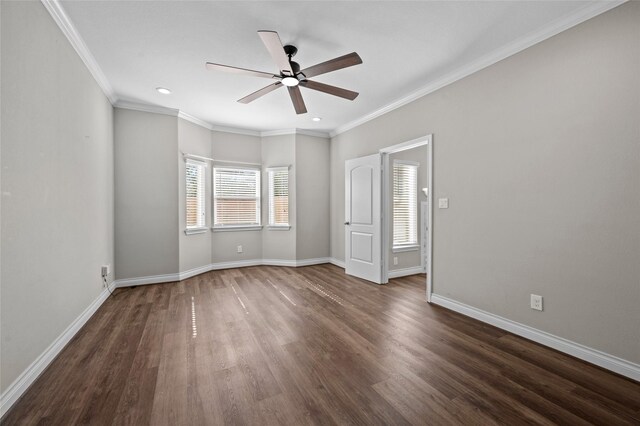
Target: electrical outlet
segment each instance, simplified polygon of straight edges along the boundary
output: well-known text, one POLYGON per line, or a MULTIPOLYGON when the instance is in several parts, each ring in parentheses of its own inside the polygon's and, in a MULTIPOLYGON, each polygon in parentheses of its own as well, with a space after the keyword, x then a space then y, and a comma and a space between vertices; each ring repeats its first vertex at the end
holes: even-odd
POLYGON ((110 265, 103 265, 101 268, 101 276, 104 277, 108 276, 109 275, 111 271, 110 270, 110 265))
POLYGON ((237 248, 237 253, 243 253, 243 249, 242 245, 238 245, 237 248))
POLYGON ((393 257, 393 265, 398 265, 398 257, 393 257))
POLYGON ((449 207, 449 199, 447 198, 439 198, 438 201, 438 208, 441 209, 448 209, 449 207))
POLYGON ((543 297, 539 295, 537 295, 531 294, 531 298, 530 302, 531 308, 532 309, 540 311, 543 311, 543 297))

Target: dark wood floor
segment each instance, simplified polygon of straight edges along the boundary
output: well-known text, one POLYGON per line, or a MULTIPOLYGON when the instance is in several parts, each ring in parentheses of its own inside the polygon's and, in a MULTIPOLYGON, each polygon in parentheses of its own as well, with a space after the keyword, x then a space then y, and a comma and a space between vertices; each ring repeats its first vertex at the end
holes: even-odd
POLYGON ((479 322, 426 303, 424 275, 397 279, 381 287, 344 275, 343 270, 329 264, 300 268, 256 267, 210 272, 179 283, 120 289, 100 309, 3 420, 3 425, 25 424, 160 425, 217 424, 367 424, 509 424, 600 424, 605 425, 640 424, 640 388, 639 384, 479 322))

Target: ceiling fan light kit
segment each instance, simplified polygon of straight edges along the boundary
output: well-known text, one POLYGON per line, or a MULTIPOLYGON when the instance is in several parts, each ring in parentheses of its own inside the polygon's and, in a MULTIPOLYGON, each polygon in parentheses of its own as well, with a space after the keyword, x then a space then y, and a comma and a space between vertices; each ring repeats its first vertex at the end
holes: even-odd
POLYGON ((290 45, 283 46, 276 31, 258 31, 259 35, 280 71, 278 74, 274 74, 207 62, 206 66, 209 70, 225 72, 279 80, 238 100, 241 103, 249 103, 282 86, 287 86, 296 114, 303 114, 307 112, 306 107, 300 90, 300 86, 350 100, 354 100, 358 96, 357 92, 310 80, 308 78, 360 64, 362 60, 356 52, 351 53, 328 61, 323 62, 302 70, 297 62, 292 61, 292 57, 297 53, 297 47, 290 45))

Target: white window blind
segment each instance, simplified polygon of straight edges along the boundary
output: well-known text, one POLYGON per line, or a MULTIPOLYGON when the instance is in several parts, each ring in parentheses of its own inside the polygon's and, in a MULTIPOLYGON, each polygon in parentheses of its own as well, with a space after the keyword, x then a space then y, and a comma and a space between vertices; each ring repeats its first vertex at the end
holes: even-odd
POLYGON ((260 225, 260 170, 256 169, 221 167, 214 167, 213 172, 214 204, 214 227, 253 226, 260 225))
POLYGON ((288 167, 267 168, 268 178, 268 193, 269 215, 269 226, 289 226, 289 215, 288 167))
POLYGON ((397 247, 417 245, 417 171, 418 167, 415 163, 403 162, 396 160, 393 164, 393 247, 397 247))
POLYGON ((187 160, 185 167, 186 193, 186 228, 190 229, 205 228, 205 163, 191 160, 187 160))

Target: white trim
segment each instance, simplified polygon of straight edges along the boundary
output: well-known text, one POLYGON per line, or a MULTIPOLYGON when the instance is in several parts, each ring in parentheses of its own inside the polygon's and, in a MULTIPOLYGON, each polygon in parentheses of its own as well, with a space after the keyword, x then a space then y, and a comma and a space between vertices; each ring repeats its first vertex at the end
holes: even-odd
POLYGON ((296 267, 315 265, 320 264, 331 263, 331 259, 328 257, 324 257, 320 258, 314 258, 297 260, 296 263, 296 267))
POLYGON ((316 258, 297 260, 273 259, 256 259, 222 262, 212 263, 175 274, 169 274, 116 280, 113 285, 117 288, 143 285, 176 282, 184 280, 203 273, 216 270, 247 267, 252 266, 274 266, 297 267, 328 263, 332 263, 330 258, 326 257, 322 258, 316 258))
POLYGON ((393 246, 392 248, 392 252, 395 253, 408 252, 413 251, 417 251, 421 248, 419 244, 410 244, 412 245, 393 246))
POLYGON ((210 270, 218 270, 225 269, 246 267, 253 266, 258 266, 262 265, 262 259, 253 259, 249 260, 233 261, 213 263, 209 265, 210 270))
MULTIPOLYGON (((395 153, 404 151, 419 147, 429 143, 429 135, 425 135, 418 138, 407 141, 383 148, 378 151, 381 153, 395 153)), ((403 161, 401 160, 393 160, 396 161, 403 161)))
POLYGON ((178 275, 178 281, 181 281, 192 277, 197 275, 211 271, 211 265, 204 265, 204 266, 193 268, 189 270, 181 272, 178 275))
POLYGON ((58 0, 41 0, 41 2, 50 14, 55 22, 66 37, 87 68, 90 73, 109 101, 113 106, 117 101, 117 97, 112 87, 85 43, 58 0))
POLYGON ((166 274, 150 276, 135 277, 133 278, 119 279, 115 281, 116 287, 120 288, 125 287, 143 285, 163 283, 172 282, 176 282, 180 280, 180 273, 173 273, 171 274, 166 274))
POLYGON ((210 130, 218 132, 230 133, 235 134, 245 135, 259 137, 261 136, 261 132, 257 130, 237 128, 219 125, 211 124, 210 130))
POLYGON ((549 347, 635 380, 640 382, 640 365, 606 353, 554 335, 485 311, 476 308, 443 296, 433 294, 431 302, 480 321, 510 332, 549 347))
POLYGON ((154 113, 172 116, 178 117, 179 111, 180 110, 168 108, 156 105, 139 103, 123 100, 118 100, 114 105, 115 108, 119 108, 143 112, 154 113))
POLYGON ((111 291, 116 287, 114 281, 109 285, 109 289, 104 288, 97 298, 54 340, 36 360, 32 362, 12 384, 4 391, 0 397, 0 419, 11 407, 35 381, 40 375, 64 348, 80 329, 92 316, 109 296, 111 291))
POLYGON ((330 259, 329 257, 329 263, 330 263, 343 269, 345 269, 345 264, 344 260, 342 260, 335 258, 331 257, 330 259))
POLYGON ((628 0, 594 1, 587 6, 565 17, 554 20, 547 26, 513 41, 504 46, 493 51, 429 83, 420 89, 381 108, 343 125, 338 127, 329 133, 331 138, 354 128, 403 106, 420 98, 492 65, 504 59, 543 41, 622 4, 628 0))
POLYGON ((275 231, 287 231, 291 229, 291 226, 289 225, 269 225, 265 228, 268 230, 275 231))
POLYGON ((260 137, 266 137, 284 135, 294 135, 298 134, 316 137, 326 138, 326 139, 330 137, 329 133, 295 128, 289 129, 284 129, 264 131, 260 132, 260 137))
POLYGON ((423 266, 419 266, 415 267, 404 268, 395 270, 388 270, 388 279, 420 274, 424 274, 425 272, 423 266))
POLYGON ((215 226, 210 228, 214 232, 222 232, 245 231, 258 231, 262 229, 261 225, 240 225, 236 226, 215 226))
POLYGON ((213 126, 209 123, 203 120, 197 118, 182 111, 178 111, 177 117, 202 127, 208 130, 213 130, 213 126))
POLYGON ((294 260, 278 259, 262 259, 261 264, 261 265, 270 266, 277 266, 292 267, 296 267, 297 265, 296 261, 294 260))
POLYGON ((208 230, 208 228, 206 227, 201 227, 199 228, 188 228, 184 230, 185 235, 190 235, 206 233, 208 230))
POLYGON ((287 171, 290 170, 291 166, 292 165, 288 165, 286 166, 282 166, 268 167, 264 168, 264 171, 267 172, 283 171, 287 171))
POLYGON ((433 149, 434 151, 433 136, 431 133, 428 137, 428 152, 427 156, 428 180, 428 184, 427 188, 431 195, 427 197, 428 209, 428 223, 427 246, 427 263, 425 269, 427 275, 426 292, 426 297, 428 302, 431 302, 433 291, 433 222, 434 202, 433 204, 434 184, 433 149))

